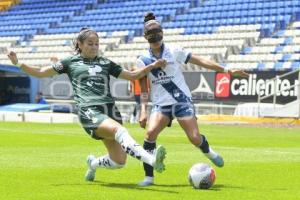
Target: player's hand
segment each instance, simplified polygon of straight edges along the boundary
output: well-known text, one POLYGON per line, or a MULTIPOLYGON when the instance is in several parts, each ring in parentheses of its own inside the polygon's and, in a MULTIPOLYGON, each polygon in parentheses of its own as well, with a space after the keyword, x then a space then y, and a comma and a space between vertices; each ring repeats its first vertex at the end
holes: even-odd
POLYGON ((167 64, 167 61, 164 59, 160 59, 156 60, 153 64, 155 69, 156 68, 160 68, 164 69, 167 64))
POLYGON ((18 63, 18 59, 16 53, 12 51, 10 51, 8 55, 8 57, 13 65, 19 64, 18 63))
POLYGON ((229 70, 229 72, 232 76, 239 77, 248 78, 249 76, 249 74, 242 70, 229 70))
POLYGON ((145 129, 146 128, 147 120, 147 114, 142 112, 141 111, 139 121, 140 127, 145 129))

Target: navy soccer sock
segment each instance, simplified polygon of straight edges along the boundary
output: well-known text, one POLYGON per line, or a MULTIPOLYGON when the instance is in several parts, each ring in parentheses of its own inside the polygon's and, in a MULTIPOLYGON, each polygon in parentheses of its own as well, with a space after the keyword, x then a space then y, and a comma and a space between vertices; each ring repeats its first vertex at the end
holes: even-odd
MULTIPOLYGON (((150 142, 146 140, 145 139, 143 146, 143 147, 147 152, 152 153, 153 153, 153 152, 156 147, 156 142, 154 141, 155 142, 150 142)), ((154 176, 153 171, 153 167, 145 163, 143 163, 144 170, 145 172, 145 176, 152 177, 154 176)))
POLYGON ((203 153, 209 153, 210 150, 209 147, 208 141, 207 141, 205 136, 203 135, 201 135, 202 142, 201 143, 199 146, 199 147, 203 153))

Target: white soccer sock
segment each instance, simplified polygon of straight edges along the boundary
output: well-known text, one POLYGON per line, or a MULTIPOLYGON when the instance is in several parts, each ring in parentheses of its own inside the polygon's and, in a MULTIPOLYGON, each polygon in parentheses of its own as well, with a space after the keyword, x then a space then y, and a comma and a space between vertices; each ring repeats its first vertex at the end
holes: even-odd
POLYGON ((212 159, 216 158, 218 155, 218 154, 213 151, 214 150, 209 147, 209 152, 208 153, 204 153, 204 154, 207 158, 212 159))
POLYGON ((104 156, 94 159, 91 163, 91 167, 94 169, 99 168, 116 169, 118 169, 124 167, 124 165, 117 164, 117 163, 112 160, 109 156, 110 155, 104 155, 104 156))
POLYGON ((149 153, 143 149, 140 145, 136 143, 136 141, 131 137, 126 129, 122 127, 118 129, 115 135, 115 139, 121 146, 124 151, 125 152, 131 156, 140 160, 152 166, 154 165, 155 160, 154 156, 149 153))

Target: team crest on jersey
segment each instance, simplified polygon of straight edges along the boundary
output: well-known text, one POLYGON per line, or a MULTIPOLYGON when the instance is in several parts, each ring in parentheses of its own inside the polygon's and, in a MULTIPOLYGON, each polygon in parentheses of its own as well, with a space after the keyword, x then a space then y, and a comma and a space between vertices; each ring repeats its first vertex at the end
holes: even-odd
POLYGON ((165 72, 161 70, 158 72, 158 77, 160 78, 166 76, 166 72, 165 72))

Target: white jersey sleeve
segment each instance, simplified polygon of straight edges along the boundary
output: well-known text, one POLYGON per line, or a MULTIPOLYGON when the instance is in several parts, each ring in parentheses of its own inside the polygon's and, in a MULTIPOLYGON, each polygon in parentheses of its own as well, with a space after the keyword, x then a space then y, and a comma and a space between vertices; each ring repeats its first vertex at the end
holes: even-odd
POLYGON ((137 68, 141 68, 146 66, 144 62, 139 58, 136 60, 136 64, 137 68))
POLYGON ((182 64, 187 64, 187 63, 191 57, 191 52, 189 52, 183 49, 184 48, 176 47, 178 48, 174 49, 173 56, 174 54, 174 59, 178 62, 182 64))

